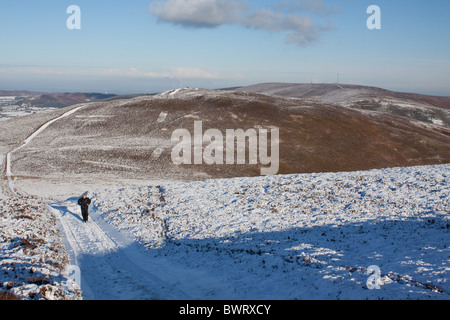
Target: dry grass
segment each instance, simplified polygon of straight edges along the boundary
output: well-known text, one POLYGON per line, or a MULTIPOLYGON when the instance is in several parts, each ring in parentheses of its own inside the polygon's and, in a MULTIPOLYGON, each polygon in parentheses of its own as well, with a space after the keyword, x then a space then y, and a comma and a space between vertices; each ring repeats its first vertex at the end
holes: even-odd
POLYGON ((49 278, 41 276, 37 276, 39 277, 30 277, 26 278, 26 282, 31 284, 35 284, 39 286, 40 286, 44 285, 49 284, 52 282, 49 278))
POLYGON ((16 300, 20 300, 20 297, 12 293, 3 291, 0 291, 0 301, 4 301, 9 300, 7 301, 16 300))

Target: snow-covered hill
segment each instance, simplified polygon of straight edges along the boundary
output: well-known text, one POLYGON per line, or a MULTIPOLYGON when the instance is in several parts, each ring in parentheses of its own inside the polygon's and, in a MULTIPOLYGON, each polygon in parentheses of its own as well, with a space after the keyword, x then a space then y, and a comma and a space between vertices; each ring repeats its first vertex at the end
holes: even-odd
POLYGON ((93 201, 90 222, 83 224, 75 196, 63 201, 44 202, 35 198, 9 198, 1 201, 0 236, 1 253, 0 290, 28 299, 80 299, 80 289, 67 275, 66 269, 69 264, 80 266, 82 295, 83 299, 205 299, 284 299, 450 299, 449 275, 450 191, 449 184, 450 164, 437 166, 408 167, 345 173, 323 173, 209 180, 199 182, 171 183, 141 187, 98 189, 88 193, 93 201), (369 273, 369 269, 380 273, 369 273))
POLYGON ((450 165, 441 165, 343 173, 304 174, 255 178, 239 178, 132 188, 99 190, 91 194, 96 210, 95 217, 112 225, 123 233, 131 235, 148 249, 148 264, 164 259, 168 266, 177 266, 184 271, 179 274, 167 274, 171 269, 161 268, 151 272, 161 278, 189 277, 189 273, 205 275, 198 283, 187 284, 180 280, 179 287, 199 299, 450 299, 449 272, 450 195, 449 182, 450 165), (371 290, 367 280, 379 277, 379 290, 371 290), (366 269, 374 265, 380 268, 380 274, 369 274, 366 269))
POLYGON ((319 101, 323 103, 330 103, 353 108, 373 111, 407 118, 422 122, 438 124, 442 126, 450 126, 450 99, 446 97, 433 96, 410 93, 395 92, 379 88, 366 86, 343 84, 315 84, 263 83, 237 89, 247 92, 263 93, 273 95, 277 95, 285 97, 293 97, 319 101))

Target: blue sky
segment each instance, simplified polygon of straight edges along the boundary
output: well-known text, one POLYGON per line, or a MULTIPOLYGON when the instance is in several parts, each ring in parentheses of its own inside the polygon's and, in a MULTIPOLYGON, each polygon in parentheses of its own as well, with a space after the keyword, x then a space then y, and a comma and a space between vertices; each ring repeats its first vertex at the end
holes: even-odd
POLYGON ((119 1, 81 0, 46 0, 38 1, 22 0, 18 1, 2 1, 0 5, 0 89, 22 89, 48 91, 77 91, 127 93, 157 92, 180 87, 218 88, 268 82, 303 82, 332 83, 340 74, 340 82, 376 86, 393 90, 450 96, 450 2, 442 0, 428 1, 406 0, 274 0, 162 0, 158 1, 138 0, 119 1), (381 10, 381 30, 369 30, 365 24, 370 15, 366 12, 369 5, 378 5, 381 10), (70 15, 66 12, 69 5, 77 5, 81 10, 81 30, 69 30, 65 24, 70 15))

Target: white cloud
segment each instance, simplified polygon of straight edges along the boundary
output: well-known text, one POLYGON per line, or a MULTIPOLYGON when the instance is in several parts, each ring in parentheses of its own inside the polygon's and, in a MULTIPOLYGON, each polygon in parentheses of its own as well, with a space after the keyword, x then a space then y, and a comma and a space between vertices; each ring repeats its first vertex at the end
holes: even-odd
POLYGON ((165 1, 155 1, 150 6, 150 12, 158 17, 159 21, 169 22, 190 27, 216 27, 220 25, 231 23, 238 21, 240 13, 244 8, 243 4, 237 1, 231 0, 167 0, 165 1))
POLYGON ((70 77, 107 77, 118 78, 122 77, 135 78, 145 78, 160 79, 164 78, 171 79, 183 79, 204 80, 208 80, 228 78, 228 76, 221 75, 210 72, 197 67, 185 67, 181 66, 169 68, 166 70, 160 71, 144 70, 132 67, 133 68, 95 68, 53 67, 31 66, 8 66, 2 65, 0 68, 0 74, 11 75, 17 76, 21 75, 59 77, 59 76, 70 77))
POLYGON ((0 67, 0 74, 11 74, 9 75, 23 74, 40 75, 44 76, 65 75, 64 71, 48 67, 38 67, 32 66, 28 67, 16 66, 2 66, 4 67, 0 67))
POLYGON ((287 41, 289 43, 305 46, 317 40, 320 36, 320 28, 318 28, 312 19, 306 16, 291 15, 284 15, 279 12, 275 12, 265 9, 261 9, 250 16, 245 22, 245 26, 247 27, 274 32, 288 32, 287 41))
POLYGON ((199 68, 198 68, 177 67, 172 69, 171 72, 174 78, 190 79, 216 79, 220 78, 219 76, 199 68))
POLYGON ((332 28, 322 26, 304 13, 310 13, 318 15, 323 15, 336 11, 333 9, 328 9, 321 0, 282 1, 277 5, 269 9, 261 9, 254 11, 242 1, 230 0, 161 0, 155 1, 150 5, 150 13, 156 16, 160 22, 161 21, 186 27, 207 28, 211 28, 229 24, 237 24, 248 28, 273 32, 283 32, 287 33, 287 43, 296 44, 302 46, 306 46, 318 40, 323 33, 330 30, 332 28), (298 10, 302 11, 302 15, 290 13, 298 10))
POLYGON ((125 70, 116 68, 110 69, 106 69, 102 71, 102 75, 107 76, 123 77, 142 78, 154 78, 187 79, 220 79, 221 76, 204 70, 200 68, 192 67, 174 67, 164 71, 150 71, 140 70, 136 68, 130 68, 125 70))

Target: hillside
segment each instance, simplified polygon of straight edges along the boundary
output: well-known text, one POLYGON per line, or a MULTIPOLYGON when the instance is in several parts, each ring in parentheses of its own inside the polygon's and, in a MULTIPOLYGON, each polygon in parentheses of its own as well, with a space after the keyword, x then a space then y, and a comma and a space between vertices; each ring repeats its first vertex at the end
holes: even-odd
POLYGON ((417 94, 413 93, 396 92, 374 87, 344 84, 300 84, 278 83, 264 83, 240 88, 239 91, 248 92, 261 93, 286 97, 292 97, 312 100, 325 103, 330 103, 362 110, 376 111, 421 121, 443 125, 450 126, 450 98, 417 94))
MULTIPOLYGON (((250 164, 247 157, 246 164, 220 165, 175 165, 170 155, 176 143, 171 141, 172 133, 178 129, 185 129, 194 136, 194 121, 202 121, 203 133, 208 129, 216 129, 225 134, 228 129, 279 129, 279 174, 364 170, 388 167, 439 164, 448 163, 450 159, 450 128, 444 126, 380 112, 361 110, 312 100, 238 91, 218 91, 198 89, 183 89, 147 97, 86 104, 76 113, 53 124, 28 145, 13 155, 13 171, 20 189, 36 194, 45 180, 55 181, 60 191, 63 185, 69 188, 78 184, 84 188, 93 181, 113 184, 118 181, 140 181, 145 184, 150 181, 185 180, 202 180, 208 178, 222 178, 256 176, 261 175, 261 162, 250 164)), ((8 133, 1 137, 3 146, 17 146, 27 137, 21 132, 27 128, 38 128, 42 123, 42 115, 10 120, 0 124, 2 131, 8 133)), ((51 117, 53 113, 47 113, 45 117, 51 117)))
MULTIPOLYGON (((5 255, 0 267, 0 296, 7 298, 38 299, 368 299, 447 299, 449 293, 447 260, 448 217, 449 127, 378 111, 371 111, 306 99, 229 90, 178 89, 157 95, 77 105, 41 114, 20 117, 0 123, 0 161, 6 173, 0 184, 0 230, 3 236, 0 243, 5 255), (243 147, 257 152, 259 164, 251 164, 248 158, 254 154, 244 152, 246 163, 208 165, 207 161, 222 161, 219 156, 237 153, 239 158, 239 145, 225 146, 229 132, 253 129, 260 134, 257 146, 251 140, 243 147), (262 131, 271 130, 270 139, 278 136, 279 129, 279 154, 278 173, 293 173, 258 177, 266 165, 262 131), (89 223, 83 223, 76 202, 82 191, 92 198, 89 223), (183 149, 196 164, 176 164, 173 151, 178 150, 180 133, 189 137, 183 149), (377 166, 398 168, 356 171, 377 166), (441 164, 415 167, 411 164, 441 164)), ((271 156, 276 153, 272 144, 271 156)))

